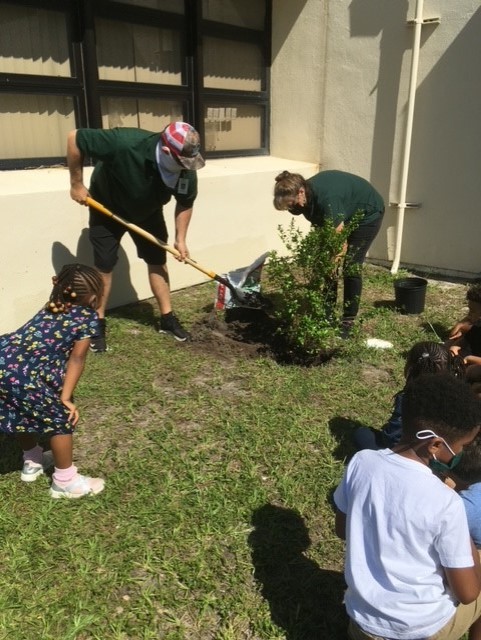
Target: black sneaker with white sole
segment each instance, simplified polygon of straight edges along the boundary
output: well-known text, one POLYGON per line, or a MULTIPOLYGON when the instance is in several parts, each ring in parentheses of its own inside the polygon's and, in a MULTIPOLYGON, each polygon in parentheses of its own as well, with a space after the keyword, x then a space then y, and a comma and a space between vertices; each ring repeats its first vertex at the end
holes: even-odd
POLYGON ((107 351, 106 334, 106 320, 102 317, 99 321, 99 327, 100 331, 98 335, 92 338, 90 342, 90 350, 96 353, 102 353, 107 351))
POLYGON ((175 315, 171 312, 167 314, 161 315, 159 333, 167 333, 172 335, 176 340, 181 342, 188 341, 192 339, 191 335, 184 329, 175 315))

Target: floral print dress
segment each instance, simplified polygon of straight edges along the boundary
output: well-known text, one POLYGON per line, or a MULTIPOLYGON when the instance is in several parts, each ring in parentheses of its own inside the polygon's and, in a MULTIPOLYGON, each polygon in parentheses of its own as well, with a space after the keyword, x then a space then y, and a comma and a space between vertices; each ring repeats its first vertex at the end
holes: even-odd
POLYGON ((32 319, 15 332, 0 336, 0 432, 13 435, 26 433, 55 435, 72 433, 73 426, 68 422, 69 411, 60 400, 68 359, 76 341, 95 336, 99 333, 99 324, 97 312, 88 307, 73 305, 68 311, 54 314, 45 309, 40 310, 32 319))

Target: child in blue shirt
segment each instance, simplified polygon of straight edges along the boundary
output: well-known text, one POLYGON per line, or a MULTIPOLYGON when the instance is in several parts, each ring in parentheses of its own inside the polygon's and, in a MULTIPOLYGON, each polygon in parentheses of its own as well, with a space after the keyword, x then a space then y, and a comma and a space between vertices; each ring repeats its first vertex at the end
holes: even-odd
POLYGON ((475 545, 479 549, 481 549, 481 438, 478 436, 475 440, 464 449, 463 455, 459 464, 456 468, 454 475, 457 489, 461 489, 458 493, 463 500, 467 515, 469 531, 475 545))

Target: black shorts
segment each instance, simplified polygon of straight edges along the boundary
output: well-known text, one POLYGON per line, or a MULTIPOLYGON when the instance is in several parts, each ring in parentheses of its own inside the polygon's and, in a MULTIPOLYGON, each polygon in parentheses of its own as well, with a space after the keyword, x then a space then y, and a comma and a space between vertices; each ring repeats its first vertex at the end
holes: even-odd
POLYGON ((481 327, 476 324, 465 334, 464 338, 465 346, 461 350, 460 355, 465 358, 468 355, 481 356, 481 327))
MULTIPOLYGON (((141 236, 109 218, 90 209, 89 230, 89 238, 93 248, 95 265, 101 272, 110 273, 117 262, 120 243, 124 233, 128 232, 136 246, 138 257, 144 260, 148 265, 164 265, 166 261, 166 251, 141 236)), ((137 225, 149 232, 163 242, 167 242, 168 238, 167 228, 162 213, 155 213, 137 225)))

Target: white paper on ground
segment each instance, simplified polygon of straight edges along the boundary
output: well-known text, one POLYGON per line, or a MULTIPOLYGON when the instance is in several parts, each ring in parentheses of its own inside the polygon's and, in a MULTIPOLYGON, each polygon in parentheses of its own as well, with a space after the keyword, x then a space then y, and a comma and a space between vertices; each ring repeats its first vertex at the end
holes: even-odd
POLYGON ((370 338, 365 341, 366 346, 379 349, 388 349, 393 347, 393 344, 390 342, 385 340, 374 338, 370 338))

